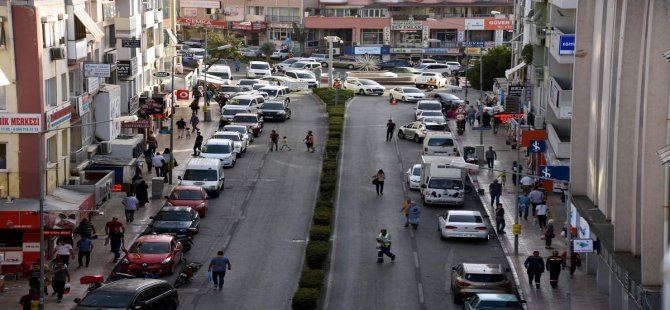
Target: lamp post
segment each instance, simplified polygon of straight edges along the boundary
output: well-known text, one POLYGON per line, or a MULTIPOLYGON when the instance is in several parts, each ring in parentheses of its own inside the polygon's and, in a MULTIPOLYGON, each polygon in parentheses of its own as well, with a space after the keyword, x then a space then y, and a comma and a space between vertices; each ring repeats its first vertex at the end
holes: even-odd
POLYGON ((327 68, 329 72, 328 75, 328 79, 329 87, 333 87, 333 69, 332 65, 333 59, 333 43, 337 42, 342 43, 343 43, 342 39, 340 37, 336 36, 327 36, 323 38, 328 42, 328 68, 327 68))
POLYGON ((38 154, 39 158, 38 165, 38 172, 39 208, 38 212, 39 224, 39 244, 40 254, 39 259, 40 263, 39 288, 39 309, 43 310, 45 298, 44 291, 45 278, 44 269, 45 260, 44 221, 44 213, 45 187, 45 178, 44 173, 45 159, 43 140, 44 134, 49 132, 99 124, 113 122, 130 122, 138 120, 138 116, 135 115, 131 116, 125 116, 114 118, 110 120, 97 122, 81 125, 71 126, 38 131, 38 154))
MULTIPOLYGON (((480 50, 480 58, 479 62, 480 66, 480 102, 482 106, 482 111, 480 114, 480 127, 483 123, 483 105, 484 107, 483 98, 483 54, 480 50)), ((480 130, 480 145, 483 145, 483 130, 480 130)))

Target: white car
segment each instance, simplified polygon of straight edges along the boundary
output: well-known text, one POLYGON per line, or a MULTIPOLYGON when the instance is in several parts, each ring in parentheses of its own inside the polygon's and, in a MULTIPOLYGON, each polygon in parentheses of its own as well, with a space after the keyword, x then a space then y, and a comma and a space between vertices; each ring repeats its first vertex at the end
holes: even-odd
POLYGON ((270 66, 267 62, 259 61, 250 61, 248 68, 247 75, 248 78, 257 78, 270 76, 272 75, 270 66))
POLYGON ((231 131, 238 132, 241 136, 243 141, 245 141, 247 145, 253 142, 253 135, 250 130, 249 127, 242 125, 226 125, 223 127, 223 131, 231 131))
POLYGON ((439 101, 433 100, 419 100, 415 108, 415 119, 417 119, 418 121, 419 116, 426 111, 431 111, 442 112, 442 105, 439 101))
POLYGON ((431 63, 429 64, 422 64, 418 66, 414 67, 418 70, 424 72, 434 72, 441 73, 444 77, 444 75, 448 75, 450 72, 450 67, 446 64, 435 63, 431 63))
POLYGON ((294 78, 301 82, 304 82, 308 84, 308 88, 315 88, 319 85, 318 84, 315 74, 311 71, 307 70, 296 70, 292 71, 289 71, 285 72, 285 76, 288 77, 294 78))
POLYGON ((296 62, 287 67, 282 68, 286 72, 300 70, 312 70, 321 68, 321 63, 317 62, 315 62, 301 61, 303 60, 296 62))
POLYGON ((425 111, 420 111, 422 112, 418 114, 417 117, 418 120, 422 118, 429 117, 444 117, 443 113, 440 111, 427 110, 425 111))
POLYGON ((367 95, 371 94, 378 95, 383 95, 385 91, 384 87, 375 81, 367 79, 347 78, 344 83, 344 88, 352 90, 355 93, 362 95, 367 95))
POLYGON ((449 68, 449 74, 453 76, 453 72, 458 71, 461 69, 461 65, 459 62, 453 61, 447 61, 446 64, 449 68))
POLYGON ((448 210, 442 215, 438 217, 438 224, 441 239, 454 238, 471 238, 489 240, 489 233, 488 228, 480 212, 479 211, 461 210, 448 210))
POLYGON ((305 62, 315 62, 316 60, 312 58, 293 57, 285 60, 277 64, 277 67, 279 71, 283 71, 288 67, 293 64, 300 61, 305 62))
POLYGON ((226 139, 209 139, 203 144, 201 154, 200 152, 200 157, 207 158, 211 158, 218 159, 222 161, 224 167, 234 167, 236 160, 237 154, 234 146, 232 140, 226 139))
POLYGON ((405 139, 412 140, 417 143, 420 143, 425 137, 427 133, 426 125, 422 122, 418 121, 414 121, 406 125, 401 126, 398 131, 397 135, 399 139, 405 139))
POLYGON ((447 121, 445 117, 443 116, 423 116, 425 117, 420 117, 418 120, 423 122, 427 124, 431 124, 446 125, 447 123, 447 121))
POLYGON ((303 88, 299 86, 300 80, 286 76, 267 76, 269 77, 264 77, 259 80, 264 81, 266 81, 267 84, 274 85, 286 86, 288 87, 290 91, 299 91, 303 90, 303 88))
POLYGON ((421 168, 422 164, 416 164, 406 171, 406 178, 409 189, 418 189, 420 188, 421 168))
POLYGON ((259 47, 247 47, 240 49, 240 50, 243 56, 248 57, 261 57, 262 55, 262 53, 259 47))
POLYGON ((391 97, 404 102, 416 102, 420 100, 425 99, 426 95, 422 91, 417 88, 413 87, 397 87, 390 90, 390 95, 391 97))
POLYGON ((212 139, 228 139, 232 141, 236 152, 238 157, 242 157, 242 153, 245 153, 247 149, 247 141, 243 140, 242 136, 239 132, 231 131, 217 131, 212 135, 212 139))
POLYGON ((270 58, 277 59, 284 59, 288 58, 289 54, 289 50, 287 49, 277 49, 271 54, 270 58))
POLYGON ((433 79, 435 88, 441 88, 447 84, 447 78, 440 73, 436 72, 423 72, 419 75, 415 77, 415 85, 418 87, 426 87, 429 83, 433 79))

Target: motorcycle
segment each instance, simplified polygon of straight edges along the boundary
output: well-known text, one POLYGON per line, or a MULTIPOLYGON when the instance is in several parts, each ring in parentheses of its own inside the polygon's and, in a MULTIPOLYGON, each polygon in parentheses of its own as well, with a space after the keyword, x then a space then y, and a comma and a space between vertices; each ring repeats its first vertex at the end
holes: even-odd
POLYGON ((189 282, 194 275, 203 265, 203 264, 196 262, 191 262, 182 268, 173 286, 177 288, 186 283, 189 282))

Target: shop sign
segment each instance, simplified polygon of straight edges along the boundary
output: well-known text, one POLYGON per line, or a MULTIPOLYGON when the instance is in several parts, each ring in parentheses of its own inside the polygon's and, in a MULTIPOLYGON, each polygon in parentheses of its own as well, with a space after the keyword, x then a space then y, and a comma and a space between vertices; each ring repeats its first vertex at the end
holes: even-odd
POLYGON ((38 133, 41 129, 41 114, 16 114, 0 113, 0 133, 38 133))
POLYGON ((508 86, 508 95, 510 96, 521 97, 523 93, 523 86, 517 85, 512 85, 508 86))
POLYGON ((360 47, 356 46, 358 47, 354 47, 354 52, 356 55, 367 54, 381 54, 381 47, 360 47))
POLYGON ((427 48, 430 46, 429 37, 430 39, 430 30, 428 26, 423 26, 422 31, 422 47, 427 48))
POLYGON ((23 242, 23 246, 22 251, 25 252, 40 252, 40 243, 38 242, 23 242))
POLYGON ((573 240, 573 248, 575 253, 589 253, 594 251, 594 241, 590 239, 577 239, 573 240))
POLYGON ((139 109, 139 97, 137 96, 133 96, 135 97, 130 98, 128 102, 128 112, 127 110, 128 115, 134 115, 139 109))
POLYGON ((391 41, 391 32, 390 27, 384 27, 383 30, 383 41, 384 45, 389 45, 391 41))
POLYGON ((155 96, 157 97, 152 97, 148 98, 144 97, 140 97, 139 100, 140 107, 139 109, 138 116, 143 118, 152 115, 162 115, 165 103, 164 101, 164 97, 160 96, 155 96))
POLYGON ((125 122, 121 124, 121 127, 124 128, 148 128, 150 127, 150 123, 149 119, 140 119, 140 120, 133 122, 125 122))
POLYGON ((107 77, 111 77, 111 65, 109 64, 93 63, 84 63, 83 66, 84 73, 84 77, 101 77, 105 78, 107 77))
POLYGON ((574 55, 575 43, 575 35, 573 34, 562 34, 564 35, 560 35, 559 44, 559 55, 574 55))
POLYGON ((463 46, 468 47, 477 47, 484 48, 485 46, 485 41, 465 41, 464 43, 463 41, 463 46))
POLYGON ((89 112, 90 110, 90 102, 89 95, 90 94, 86 93, 77 97, 73 97, 71 100, 76 106, 78 115, 81 116, 89 112))
POLYGON ((212 28, 225 29, 227 29, 227 24, 229 23, 225 21, 211 20, 207 20, 188 18, 178 18, 177 21, 180 24, 184 26, 192 26, 212 28))
POLYGON ((137 57, 136 57, 129 60, 121 60, 117 62, 117 76, 122 77, 131 77, 136 75, 138 70, 137 59, 137 57))
POLYGON ((460 54, 460 52, 459 48, 428 48, 424 50, 424 53, 429 54, 460 54))
POLYGON ((511 20, 505 19, 486 19, 485 22, 484 26, 484 30, 511 30, 513 29, 513 25, 511 20))
POLYGON ((484 30, 484 19, 466 19, 465 22, 465 30, 484 30))
POLYGON ((141 48, 141 40, 139 39, 122 39, 122 47, 127 48, 141 48))
POLYGON ((421 21, 415 20, 394 20, 391 24, 391 30, 401 30, 399 31, 407 30, 411 30, 418 31, 423 29, 423 27, 421 21))
POLYGON ((68 121, 71 119, 72 107, 71 103, 67 102, 55 108, 50 110, 45 113, 46 117, 46 121, 47 129, 52 129, 57 127, 63 123, 68 121))
POLYGON ((590 238, 591 236, 590 231, 590 227, 587 221, 582 217, 580 217, 579 220, 578 234, 579 238, 590 238))
POLYGON ((257 22, 232 22, 231 27, 231 28, 236 30, 257 31, 261 31, 266 29, 267 27, 267 23, 265 22, 255 21, 257 22))
POLYGON ((67 236, 72 234, 72 231, 68 230, 56 229, 45 229, 44 231, 44 235, 49 236, 67 236))
POLYGON ((466 47, 465 50, 465 54, 470 55, 480 55, 482 52, 482 48, 478 47, 466 47))
POLYGON ((420 48, 391 48, 391 53, 395 53, 402 54, 400 53, 415 54, 422 54, 424 53, 424 49, 420 48))
POLYGON ((98 90, 100 85, 98 77, 90 77, 86 79, 86 91, 90 93, 94 92, 98 90))
POLYGON ((276 28, 287 29, 292 28, 292 24, 286 23, 270 23, 269 26, 269 28, 276 28))
POLYGON ((178 3, 180 3, 180 7, 185 8, 196 8, 215 9, 219 9, 221 5, 221 2, 217 1, 194 0, 182 0, 178 3))

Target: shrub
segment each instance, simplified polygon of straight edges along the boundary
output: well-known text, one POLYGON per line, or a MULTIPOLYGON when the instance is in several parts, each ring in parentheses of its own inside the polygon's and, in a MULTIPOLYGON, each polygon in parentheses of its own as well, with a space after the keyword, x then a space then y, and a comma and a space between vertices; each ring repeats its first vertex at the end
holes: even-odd
POLYGON ((326 147, 329 148, 337 149, 339 150, 341 142, 342 141, 338 140, 329 139, 326 143, 326 147))
POLYGON ((317 309, 318 301, 320 297, 320 290, 313 288, 299 287, 295 293, 292 300, 292 309, 299 310, 310 310, 317 309))
POLYGON ((329 124, 331 125, 335 125, 340 124, 341 126, 344 122, 344 117, 342 116, 334 116, 329 118, 329 124))
POLYGON ((311 269, 323 269, 326 261, 329 249, 329 243, 326 241, 311 241, 307 244, 306 253, 306 258, 307 266, 311 269))
MULTIPOLYGON (((331 105, 335 105, 335 89, 328 87, 323 87, 321 88, 317 88, 313 89, 313 93, 319 97, 322 100, 329 106, 331 105)), ((337 105, 343 105, 349 99, 354 97, 353 91, 345 89, 340 89, 339 92, 337 105)))
POLYGON ((324 272, 321 270, 313 270, 304 270, 301 275, 299 282, 299 286, 305 288, 312 288, 319 289, 319 291, 322 286, 324 277, 324 272))
POLYGON ((328 134, 328 139, 331 140, 341 140, 342 136, 342 134, 341 130, 339 131, 329 131, 328 134))
POLYGON ((313 223, 316 225, 330 225, 331 215, 332 211, 331 208, 321 207, 316 207, 313 216, 313 223))
POLYGON ((319 199, 324 200, 332 200, 334 196, 335 188, 335 184, 323 184, 319 186, 319 199))
POLYGON ((338 167, 337 161, 329 159, 330 160, 324 160, 322 166, 322 171, 336 171, 338 167))
POLYGON ((335 187, 337 183, 337 175, 336 171, 331 172, 329 171, 322 171, 321 181, 321 184, 327 184, 331 186, 335 187))
POLYGON ((310 234, 309 236, 310 240, 321 241, 328 241, 330 237, 331 231, 331 230, 330 226, 317 225, 313 225, 310 230, 310 234))
POLYGON ((331 201, 322 200, 318 200, 316 203, 316 209, 322 209, 327 208, 329 209, 333 207, 333 202, 331 201))

